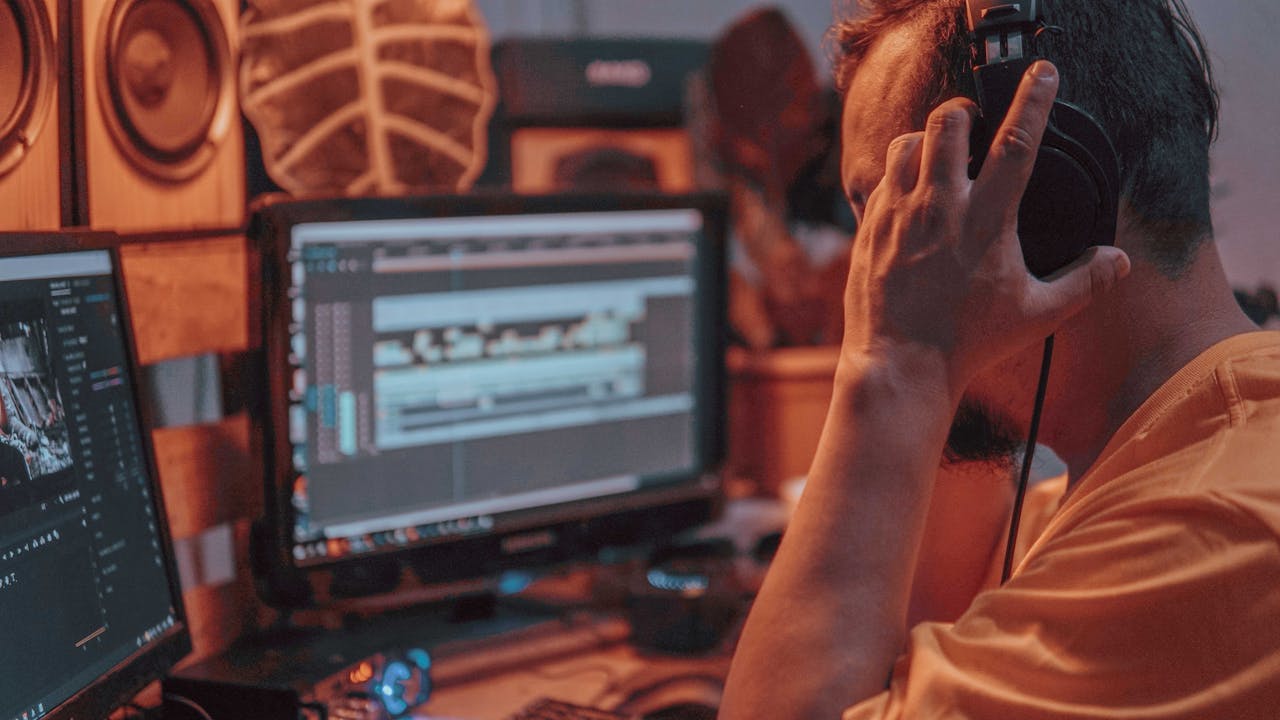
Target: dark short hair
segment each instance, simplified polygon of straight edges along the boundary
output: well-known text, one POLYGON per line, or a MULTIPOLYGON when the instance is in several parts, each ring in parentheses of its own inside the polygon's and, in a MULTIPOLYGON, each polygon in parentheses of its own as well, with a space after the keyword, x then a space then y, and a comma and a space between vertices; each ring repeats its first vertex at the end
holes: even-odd
MULTIPOLYGON (((1139 251, 1167 275, 1176 276, 1188 267, 1197 248, 1214 234, 1210 215, 1209 148, 1216 134, 1219 102, 1204 45, 1182 0, 1044 0, 1048 22, 1064 32, 1041 35, 1040 52, 1058 66, 1061 79, 1059 97, 1089 111, 1107 130, 1117 150, 1121 167, 1121 194, 1136 227, 1149 239, 1139 251)), ((968 35, 961 0, 845 0, 852 6, 847 18, 833 27, 837 87, 845 90, 858 64, 878 37, 890 30, 907 27, 919 32, 926 66, 915 82, 918 86, 916 107, 908 109, 915 127, 921 127, 930 109, 955 94, 974 98, 968 35)))

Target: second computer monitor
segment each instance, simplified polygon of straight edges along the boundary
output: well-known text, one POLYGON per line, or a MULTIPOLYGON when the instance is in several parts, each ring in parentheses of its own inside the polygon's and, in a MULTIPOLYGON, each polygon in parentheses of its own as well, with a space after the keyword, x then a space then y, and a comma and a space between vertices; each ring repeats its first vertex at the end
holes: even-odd
POLYGON ((566 541, 590 547, 583 533, 610 534, 625 522, 672 527, 704 519, 718 489, 713 474, 722 452, 723 202, 717 196, 434 198, 285 203, 260 214, 255 231, 268 244, 267 261, 278 279, 268 291, 267 361, 272 374, 274 485, 269 492, 278 539, 288 561, 295 569, 414 549, 472 543, 473 572, 483 573, 495 554, 518 554, 521 548, 566 541))

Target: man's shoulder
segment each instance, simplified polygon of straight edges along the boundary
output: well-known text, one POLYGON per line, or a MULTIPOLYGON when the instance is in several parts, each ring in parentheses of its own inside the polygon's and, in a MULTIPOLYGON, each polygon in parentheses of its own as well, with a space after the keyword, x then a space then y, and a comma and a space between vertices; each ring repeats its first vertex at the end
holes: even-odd
POLYGON ((1235 413, 1232 419, 1240 424, 1260 426, 1256 429, 1266 431, 1273 430, 1280 419, 1280 332, 1257 333, 1260 338, 1273 341, 1258 346, 1251 352, 1244 353, 1226 360, 1218 371, 1218 380, 1227 401, 1233 405, 1235 413))
POLYGON ((1058 524, 1074 524, 1089 518, 1126 513, 1128 508, 1140 508, 1139 515, 1155 518, 1162 513, 1184 513, 1219 506, 1246 513, 1280 535, 1280 332, 1261 332, 1235 338, 1216 347, 1155 394, 1144 408, 1114 437, 1105 454, 1066 497, 1058 524))
POLYGON ((1208 442, 1183 447, 1095 484, 1070 492, 1059 510, 1046 525, 1044 535, 1056 535, 1118 521, 1131 528, 1165 525, 1183 528, 1191 533, 1216 531, 1220 527, 1238 531, 1247 530, 1268 535, 1280 545, 1280 412, 1270 417, 1256 419, 1247 430, 1224 431, 1208 442))
POLYGON ((1087 478, 1069 492, 1057 512, 1048 520, 1031 554, 1053 553, 1069 547, 1073 553, 1088 548, 1101 557, 1129 553, 1152 560, 1161 555, 1170 563, 1216 562, 1215 555, 1225 548, 1247 545, 1272 549, 1252 559, 1280 565, 1280 412, 1253 413, 1235 425, 1226 425, 1203 440, 1174 448, 1163 454, 1154 454, 1116 474, 1087 478))
MULTIPOLYGON (((1214 382, 1223 400, 1225 416, 1203 442, 1184 448, 1173 448, 1167 457, 1149 464, 1149 469, 1173 497, 1183 497, 1187 501, 1201 500, 1207 503, 1222 503, 1256 520, 1280 538, 1280 333, 1258 333, 1270 337, 1273 343, 1256 345, 1253 350, 1227 359, 1215 371, 1214 382)), ((1205 425, 1215 426, 1214 420, 1203 418, 1205 425)))

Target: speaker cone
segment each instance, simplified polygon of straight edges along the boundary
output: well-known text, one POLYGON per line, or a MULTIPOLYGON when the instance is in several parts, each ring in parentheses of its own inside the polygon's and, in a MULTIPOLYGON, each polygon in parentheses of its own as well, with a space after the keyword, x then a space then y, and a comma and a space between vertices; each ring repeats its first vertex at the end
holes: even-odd
POLYGON ((40 0, 0 0, 0 175, 7 173, 20 163, 42 128, 51 108, 55 90, 56 54, 49 16, 40 0))
POLYGON ((99 81, 102 88, 102 109, 117 145, 134 166, 164 181, 181 181, 196 174, 213 159, 218 145, 230 128, 234 107, 231 49, 219 15, 209 0, 119 0, 103 18, 99 81))

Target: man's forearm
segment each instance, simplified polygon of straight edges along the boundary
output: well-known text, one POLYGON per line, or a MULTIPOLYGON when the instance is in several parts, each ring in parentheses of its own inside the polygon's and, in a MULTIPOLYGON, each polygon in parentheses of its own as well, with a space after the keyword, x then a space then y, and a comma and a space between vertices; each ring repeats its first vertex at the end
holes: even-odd
POLYGON ((903 644, 909 594, 932 485, 953 409, 945 394, 925 392, 893 371, 877 368, 871 371, 842 372, 804 493, 745 628, 729 675, 721 718, 835 718, 844 707, 880 691, 903 644))

